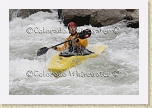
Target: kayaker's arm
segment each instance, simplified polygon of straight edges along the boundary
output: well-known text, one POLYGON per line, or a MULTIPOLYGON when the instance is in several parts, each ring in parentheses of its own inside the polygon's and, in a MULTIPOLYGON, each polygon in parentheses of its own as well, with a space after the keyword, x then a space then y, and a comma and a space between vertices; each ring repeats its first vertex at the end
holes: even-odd
MULTIPOLYGON (((63 46, 60 47, 58 46, 53 47, 51 46, 48 48, 53 49, 58 51, 62 51, 66 49, 68 45, 68 42, 65 42, 63 46)), ((65 41, 68 41, 68 39, 67 37, 65 41)))
POLYGON ((85 48, 88 44, 88 40, 85 38, 90 37, 91 33, 91 30, 90 29, 86 29, 84 30, 79 33, 78 32, 79 36, 82 35, 84 36, 78 38, 76 41, 76 42, 85 48))
MULTIPOLYGON (((85 47, 88 45, 88 40, 86 38, 90 37, 91 33, 91 30, 87 29, 84 30, 79 33, 78 34, 78 38, 74 39, 70 39, 69 37, 65 39, 67 40, 64 41, 68 41, 69 39, 74 42, 76 42, 82 46, 85 47)), ((66 49, 68 46, 68 42, 65 42, 63 46, 61 47, 57 46, 51 47, 53 46, 49 47, 49 49, 53 49, 58 51, 62 51, 66 49)))

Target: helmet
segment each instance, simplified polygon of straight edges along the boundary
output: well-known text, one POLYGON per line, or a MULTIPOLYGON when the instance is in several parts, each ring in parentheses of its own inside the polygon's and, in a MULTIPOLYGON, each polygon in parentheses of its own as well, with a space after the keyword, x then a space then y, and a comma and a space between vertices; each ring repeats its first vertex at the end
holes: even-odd
POLYGON ((72 22, 71 21, 68 25, 68 29, 70 26, 77 26, 76 23, 72 22))

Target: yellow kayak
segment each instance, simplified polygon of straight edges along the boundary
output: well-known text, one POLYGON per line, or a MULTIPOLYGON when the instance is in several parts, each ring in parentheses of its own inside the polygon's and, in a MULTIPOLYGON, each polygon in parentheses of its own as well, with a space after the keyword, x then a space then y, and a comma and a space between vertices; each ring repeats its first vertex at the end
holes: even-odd
POLYGON ((67 57, 59 56, 59 54, 56 54, 52 59, 48 66, 48 70, 54 72, 60 72, 65 71, 65 70, 75 66, 79 64, 84 60, 91 58, 95 58, 96 57, 100 54, 104 52, 105 48, 104 46, 97 46, 99 47, 95 47, 94 52, 96 52, 89 55, 81 56, 83 55, 79 56, 75 56, 67 57))

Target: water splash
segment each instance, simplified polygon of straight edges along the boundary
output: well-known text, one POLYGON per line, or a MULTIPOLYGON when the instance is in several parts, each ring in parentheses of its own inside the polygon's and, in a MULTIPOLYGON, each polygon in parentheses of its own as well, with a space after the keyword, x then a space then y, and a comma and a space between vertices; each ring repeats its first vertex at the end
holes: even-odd
POLYGON ((45 46, 48 47, 59 43, 64 41, 69 35, 68 30, 61 21, 57 19, 57 12, 53 10, 53 13, 38 12, 25 19, 15 17, 10 21, 9 26, 9 60, 9 94, 12 95, 22 94, 23 95, 29 94, 34 95, 65 95, 63 94, 70 95, 129 95, 139 95, 139 89, 138 85, 139 75, 139 29, 127 28, 124 26, 123 22, 118 23, 114 25, 103 27, 98 28, 90 26, 81 26, 76 29, 81 30, 87 28, 93 31, 92 35, 89 39, 89 44, 87 48, 91 48, 93 46, 104 45, 106 48, 105 52, 96 58, 84 61, 79 65, 65 71, 64 73, 66 77, 58 77, 51 76, 51 72, 47 71, 47 66, 54 54, 59 53, 53 50, 49 50, 44 56, 36 57, 36 51, 40 48, 45 46), (27 30, 30 26, 33 30, 35 26, 40 30, 40 33, 27 33, 27 30), (43 33, 41 30, 43 30, 43 26, 47 30, 60 30, 60 32, 43 33), (36 74, 37 76, 27 77, 28 72, 34 73, 32 75, 36 74), (94 77, 89 77, 90 74, 94 74, 94 77), (71 77, 69 72, 74 75, 71 77), (82 75, 80 78, 80 74, 82 75))

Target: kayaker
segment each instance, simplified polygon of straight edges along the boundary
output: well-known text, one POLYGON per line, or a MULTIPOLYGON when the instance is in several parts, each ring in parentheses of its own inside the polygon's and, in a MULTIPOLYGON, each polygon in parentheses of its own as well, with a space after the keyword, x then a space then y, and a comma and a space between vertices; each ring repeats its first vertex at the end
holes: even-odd
MULTIPOLYGON (((48 48, 53 49, 59 51, 64 51, 64 53, 72 53, 69 55, 74 54, 78 54, 84 52, 84 49, 85 51, 87 44, 88 46, 88 41, 85 37, 85 39, 77 38, 76 37, 80 35, 84 35, 83 34, 87 36, 87 35, 91 35, 91 30, 87 29, 82 31, 79 33, 77 33, 77 27, 76 23, 72 22, 71 21, 68 25, 68 29, 70 34, 70 36, 64 40, 66 41, 71 40, 71 41, 64 43, 64 45, 60 47, 59 46, 55 47, 52 48, 52 46, 48 48)), ((63 55, 63 52, 62 53, 63 55)))

